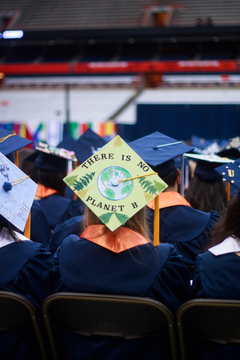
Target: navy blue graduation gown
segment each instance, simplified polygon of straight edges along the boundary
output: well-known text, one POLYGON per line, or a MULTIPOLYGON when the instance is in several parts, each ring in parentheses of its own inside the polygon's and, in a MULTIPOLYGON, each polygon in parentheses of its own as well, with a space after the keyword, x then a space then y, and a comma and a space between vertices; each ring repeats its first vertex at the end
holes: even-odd
POLYGON ((41 243, 46 247, 48 246, 51 234, 51 229, 46 217, 39 203, 35 200, 34 199, 31 209, 31 233, 30 237, 32 241, 41 243))
POLYGON ((57 224, 62 223, 70 218, 75 216, 80 215, 80 209, 79 204, 76 200, 68 199, 55 193, 49 196, 43 198, 39 200, 37 200, 46 216, 51 229, 52 230, 54 229, 57 224))
MULTIPOLYGON (((191 293, 192 298, 204 298, 240 300, 240 283, 239 279, 240 265, 240 257, 234 253, 230 253, 218 256, 213 255, 210 251, 206 251, 206 252, 197 256, 193 279, 193 283, 191 293)), ((223 345, 214 343, 207 341, 192 340, 188 343, 189 351, 198 353, 197 359, 222 360, 240 360, 240 345, 223 345)))
MULTIPOLYGON (((191 208, 193 207, 182 205, 177 205, 160 209, 160 242, 172 244, 180 255, 182 255, 184 261, 187 266, 193 266, 195 263, 196 256, 204 251, 208 244, 209 238, 209 233, 213 225, 220 219, 220 215, 215 211, 207 213, 191 208)), ((149 222, 149 227, 152 232, 151 236, 153 236, 153 230, 154 210, 148 208, 147 215, 149 222)))
MULTIPOLYGON (((162 244, 154 248, 151 243, 137 246, 119 253, 115 253, 84 238, 79 239, 76 235, 70 235, 61 244, 54 256, 55 262, 55 292, 66 291, 139 296, 152 298, 162 302, 175 312, 180 305, 189 299, 189 292, 190 274, 182 259, 170 244, 162 244)), ((65 342, 66 349, 68 359, 102 359, 107 360, 114 359, 157 359, 164 354, 164 359, 168 359, 170 355, 165 352, 166 340, 157 344, 150 339, 125 340, 121 338, 111 338, 99 336, 87 337, 65 333, 62 344, 65 342)))
POLYGON ((79 215, 68 220, 63 223, 57 225, 54 230, 50 238, 48 249, 52 254, 54 254, 59 246, 60 246, 63 240, 68 236, 72 234, 79 236, 80 236, 83 231, 83 221, 84 217, 83 215, 79 215))
MULTIPOLYGON (((17 293, 25 297, 33 303, 40 311, 43 300, 53 292, 53 259, 51 254, 42 244, 29 241, 23 241, 19 242, 15 242, 0 248, 0 289, 17 293)), ((9 331, 8 333, 0 334, 0 356, 1 360, 12 360, 40 359, 40 353, 35 336, 32 332, 27 329, 18 331, 9 331)))
POLYGON ((230 253, 218 256, 213 255, 210 251, 206 251, 206 252, 200 255, 196 258, 196 262, 193 281, 192 290, 192 298, 204 298, 227 299, 231 299, 240 300, 240 283, 239 279, 240 265, 240 257, 234 253, 230 253))

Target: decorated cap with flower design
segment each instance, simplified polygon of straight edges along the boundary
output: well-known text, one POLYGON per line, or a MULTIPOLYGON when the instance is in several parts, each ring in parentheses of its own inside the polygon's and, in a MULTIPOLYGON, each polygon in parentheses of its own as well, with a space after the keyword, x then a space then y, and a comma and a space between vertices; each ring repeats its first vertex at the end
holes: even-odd
POLYGON ((109 142, 97 152, 91 156, 76 169, 64 179, 66 183, 96 215, 112 232, 125 223, 130 218, 160 193, 168 187, 165 183, 137 153, 119 136, 117 136, 109 142))
POLYGON ((0 152, 0 220, 0 224, 4 225, 7 222, 9 222, 21 231, 25 231, 24 230, 37 188, 37 184, 33 181, 23 172, 6 157, 0 152))

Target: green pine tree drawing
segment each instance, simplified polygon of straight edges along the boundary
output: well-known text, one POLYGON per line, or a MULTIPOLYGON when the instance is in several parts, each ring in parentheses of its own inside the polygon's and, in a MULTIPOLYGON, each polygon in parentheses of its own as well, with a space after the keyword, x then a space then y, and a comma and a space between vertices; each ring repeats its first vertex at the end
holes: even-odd
POLYGON ((122 225, 124 225, 129 218, 129 217, 123 214, 118 213, 114 212, 110 212, 112 213, 107 213, 100 216, 99 217, 100 220, 105 224, 107 224, 112 216, 114 214, 122 225))
POLYGON ((119 221, 123 226, 129 218, 129 217, 123 214, 115 213, 116 216, 119 221))
POLYGON ((145 192, 149 192, 150 194, 154 194, 157 190, 153 183, 148 180, 146 180, 146 177, 142 177, 138 179, 140 184, 143 188, 145 192))
POLYGON ((74 189, 78 191, 82 190, 83 188, 84 190, 84 187, 88 186, 88 185, 93 178, 95 174, 95 172, 91 172, 93 173, 87 174, 77 180, 75 179, 74 183, 73 184, 74 189))
POLYGON ((99 217, 100 220, 105 224, 107 224, 108 223, 110 219, 113 214, 113 212, 111 213, 107 213, 100 216, 99 217))
POLYGON ((76 179, 77 179, 77 175, 75 176, 73 176, 65 178, 64 180, 69 187, 73 187, 73 185, 76 179))
POLYGON ((163 182, 161 183, 154 180, 155 188, 156 186, 157 191, 162 192, 166 187, 165 183, 163 182))

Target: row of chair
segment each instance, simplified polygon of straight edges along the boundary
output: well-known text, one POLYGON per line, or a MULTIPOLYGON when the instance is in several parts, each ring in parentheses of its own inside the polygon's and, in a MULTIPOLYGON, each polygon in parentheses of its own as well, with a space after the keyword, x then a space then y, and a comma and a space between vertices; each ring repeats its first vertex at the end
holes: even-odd
POLYGON ((95 335, 116 336, 131 339, 150 336, 160 337, 168 335, 172 360, 183 359, 188 359, 186 352, 186 343, 191 338, 202 338, 221 344, 240 343, 240 301, 230 300, 196 299, 187 302, 180 307, 175 317, 165 305, 153 299, 139 297, 106 295, 79 293, 56 293, 48 297, 43 303, 43 314, 51 350, 51 355, 44 341, 43 331, 38 312, 32 303, 22 296, 11 292, 0 291, 0 333, 11 329, 32 328, 35 332, 41 352, 43 360, 51 358, 57 360, 61 358, 56 341, 56 329, 62 329, 72 331, 84 335, 95 335))

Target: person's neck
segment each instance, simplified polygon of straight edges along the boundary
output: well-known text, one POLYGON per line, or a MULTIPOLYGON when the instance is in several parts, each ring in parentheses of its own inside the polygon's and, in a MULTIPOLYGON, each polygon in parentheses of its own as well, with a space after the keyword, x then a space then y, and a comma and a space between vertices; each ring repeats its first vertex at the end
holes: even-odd
POLYGON ((178 192, 178 186, 175 184, 174 186, 166 188, 164 191, 165 192, 178 192))

